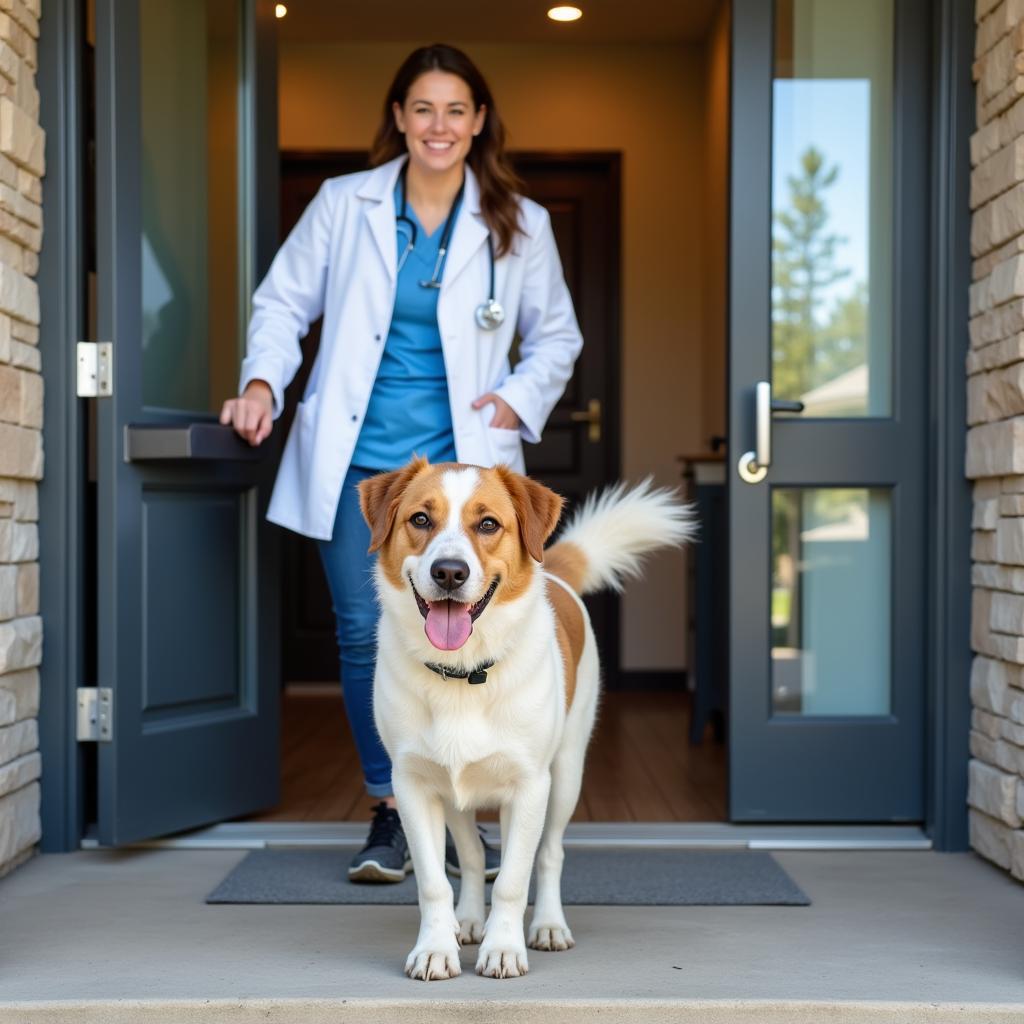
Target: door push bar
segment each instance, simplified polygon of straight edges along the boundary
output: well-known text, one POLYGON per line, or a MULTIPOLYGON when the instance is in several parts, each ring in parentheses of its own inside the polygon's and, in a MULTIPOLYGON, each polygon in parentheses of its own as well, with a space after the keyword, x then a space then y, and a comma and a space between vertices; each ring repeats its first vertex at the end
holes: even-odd
POLYGON ((771 463, 771 425, 773 412, 784 412, 799 413, 804 411, 804 403, 797 400, 771 399, 771 383, 767 381, 760 381, 755 384, 754 392, 755 406, 755 450, 745 452, 739 459, 737 468, 740 478, 750 484, 757 484, 764 480, 771 463))
POLYGON ((202 422, 177 425, 126 424, 124 428, 124 461, 129 462, 164 460, 209 460, 258 461, 264 457, 267 445, 254 447, 242 440, 231 426, 202 422))

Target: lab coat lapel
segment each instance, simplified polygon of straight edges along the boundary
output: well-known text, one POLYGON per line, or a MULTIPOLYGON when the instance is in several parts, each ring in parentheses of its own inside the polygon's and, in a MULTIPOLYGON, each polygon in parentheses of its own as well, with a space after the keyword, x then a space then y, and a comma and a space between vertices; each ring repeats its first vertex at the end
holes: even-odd
POLYGON ((388 274, 390 280, 394 282, 396 278, 397 256, 397 248, 395 222, 395 213, 393 209, 393 205, 386 200, 381 200, 371 207, 367 214, 367 220, 388 274))
POLYGON ((462 205, 453 230, 450 246, 443 273, 442 287, 447 288, 467 265, 487 239, 488 229, 481 213, 479 187, 475 176, 467 163, 465 170, 465 190, 462 205))
POLYGON ((399 171, 405 159, 404 155, 381 165, 373 171, 357 194, 362 199, 369 201, 366 218, 390 279, 394 283, 397 275, 396 211, 394 207, 393 192, 399 171))

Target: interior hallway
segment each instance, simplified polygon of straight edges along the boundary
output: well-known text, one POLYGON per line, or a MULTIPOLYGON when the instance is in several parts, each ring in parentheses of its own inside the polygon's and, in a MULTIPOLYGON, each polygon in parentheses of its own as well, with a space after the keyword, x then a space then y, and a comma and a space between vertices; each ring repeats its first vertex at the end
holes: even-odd
MULTIPOLYGON (((708 736, 697 748, 687 743, 688 695, 678 692, 618 692, 605 694, 586 762, 582 794, 573 822, 709 822, 726 820, 726 749, 708 736)), ((333 687, 288 689, 282 700, 282 799, 277 807, 248 821, 367 821, 372 800, 363 791, 359 764, 338 688, 333 687)), ((496 813, 481 813, 480 820, 496 820, 496 813)))

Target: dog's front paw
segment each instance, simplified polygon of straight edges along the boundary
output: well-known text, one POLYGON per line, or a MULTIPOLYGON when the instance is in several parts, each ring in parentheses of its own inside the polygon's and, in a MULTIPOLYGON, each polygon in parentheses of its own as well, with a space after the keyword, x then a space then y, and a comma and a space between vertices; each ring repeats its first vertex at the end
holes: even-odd
POLYGON ((458 976, 461 972, 458 950, 458 946, 453 944, 451 948, 437 949, 428 948, 424 945, 417 945, 408 956, 405 966, 405 974, 415 980, 444 980, 458 976))
POLYGON ((528 947, 544 951, 563 951, 572 948, 575 944, 571 931, 566 924, 536 924, 531 924, 528 937, 528 947))
POLYGON ((476 973, 485 977, 500 978, 514 978, 528 973, 528 961, 525 947, 517 948, 501 948, 497 945, 489 945, 485 943, 481 948, 476 965, 476 973))
POLYGON ((461 945, 465 945, 476 944, 482 941, 484 933, 484 926, 482 920, 468 917, 460 919, 459 924, 459 941, 461 945))

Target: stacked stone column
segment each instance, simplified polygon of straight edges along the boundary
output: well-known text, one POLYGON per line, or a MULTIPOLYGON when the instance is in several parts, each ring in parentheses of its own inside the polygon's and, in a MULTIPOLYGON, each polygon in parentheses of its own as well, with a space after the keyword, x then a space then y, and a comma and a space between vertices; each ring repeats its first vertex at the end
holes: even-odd
POLYGON ((977 0, 976 79, 977 129, 971 140, 971 184, 973 281, 970 298, 970 350, 967 361, 969 425, 966 464, 968 477, 974 480, 972 646, 975 653, 970 684, 972 704, 968 801, 971 843, 977 851, 1024 881, 1024 0, 977 0))
POLYGON ((0 0, 0 876, 30 856, 40 840, 39 800, 41 767, 38 746, 39 667, 42 648, 42 624, 39 616, 38 515, 37 482, 42 476, 43 383, 38 345, 40 306, 36 280, 42 231, 41 180, 44 169, 44 136, 39 124, 39 97, 35 84, 41 0, 0 0))

